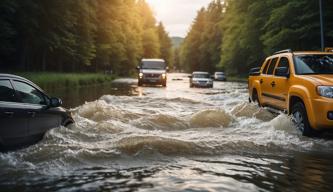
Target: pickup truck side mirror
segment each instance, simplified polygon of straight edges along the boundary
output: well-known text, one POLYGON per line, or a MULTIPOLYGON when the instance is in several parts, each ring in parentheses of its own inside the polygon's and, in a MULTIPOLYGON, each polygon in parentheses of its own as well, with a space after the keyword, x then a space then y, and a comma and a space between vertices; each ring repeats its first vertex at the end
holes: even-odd
POLYGON ((164 69, 168 72, 169 72, 169 68, 168 66, 164 69))
POLYGON ((54 108, 62 106, 62 100, 58 98, 51 98, 50 101, 49 107, 54 108))
POLYGON ((275 76, 277 76, 289 78, 290 76, 289 72, 289 68, 287 67, 277 67, 275 71, 275 76))
POLYGON ((254 68, 250 69, 249 74, 249 76, 259 76, 260 74, 260 69, 262 68, 259 67, 254 68))
POLYGON ((137 66, 136 69, 139 70, 142 68, 139 66, 137 66))

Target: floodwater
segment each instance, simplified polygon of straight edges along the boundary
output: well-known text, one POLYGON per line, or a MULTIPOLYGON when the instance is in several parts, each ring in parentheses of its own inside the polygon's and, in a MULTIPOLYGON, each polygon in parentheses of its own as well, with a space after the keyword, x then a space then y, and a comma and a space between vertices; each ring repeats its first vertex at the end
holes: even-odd
POLYGON ((283 114, 275 115, 254 105, 248 103, 247 84, 231 82, 216 82, 213 89, 189 89, 187 74, 172 74, 169 78, 168 87, 136 87, 134 79, 121 79, 111 86, 84 88, 73 93, 69 90, 58 93, 71 109, 77 124, 69 128, 59 128, 51 130, 40 143, 22 150, 0 155, 0 191, 141 191, 333 191, 333 140, 302 137, 293 126, 289 117, 283 114))

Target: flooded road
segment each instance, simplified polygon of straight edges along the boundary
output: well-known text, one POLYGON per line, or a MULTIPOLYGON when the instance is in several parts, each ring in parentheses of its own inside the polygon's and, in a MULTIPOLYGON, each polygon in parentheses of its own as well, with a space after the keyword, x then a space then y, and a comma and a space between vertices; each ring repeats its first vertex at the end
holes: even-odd
MULTIPOLYGON (((213 89, 191 89, 185 74, 172 74, 169 78, 168 87, 136 87, 134 79, 120 79, 112 88, 102 88, 103 94, 96 101, 92 95, 84 105, 69 104, 76 98, 65 98, 66 106, 71 106, 74 117, 77 123, 69 129, 61 128, 50 131, 40 143, 19 151, 0 155, 0 191, 200 191, 331 191, 333 187, 333 140, 317 139, 302 137, 294 128, 289 117, 283 114, 275 115, 254 105, 248 103, 247 84, 230 82, 216 82, 213 89)), ((84 93, 78 93, 77 97, 84 97, 84 93)), ((94 89, 84 89, 95 93, 94 89)))

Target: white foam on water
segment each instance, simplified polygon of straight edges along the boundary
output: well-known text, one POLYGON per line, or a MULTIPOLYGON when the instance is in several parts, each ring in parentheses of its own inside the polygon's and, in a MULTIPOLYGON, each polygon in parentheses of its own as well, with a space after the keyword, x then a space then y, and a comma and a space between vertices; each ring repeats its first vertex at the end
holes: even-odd
POLYGON ((8 154, 0 154, 0 167, 7 166, 12 168, 19 167, 24 167, 29 170, 35 167, 41 167, 42 172, 61 170, 65 171, 71 167, 75 168, 86 165, 109 165, 114 161, 147 152, 158 159, 163 155, 168 157, 198 155, 214 156, 229 153, 241 153, 246 152, 274 154, 285 152, 314 151, 333 150, 333 142, 321 139, 303 137, 295 128, 287 115, 281 114, 277 116, 272 114, 267 110, 246 102, 245 90, 235 85, 235 91, 231 91, 223 95, 207 95, 205 91, 192 92, 188 90, 183 91, 184 97, 165 97, 151 95, 141 97, 113 96, 107 95, 96 101, 86 103, 72 110, 76 124, 69 128, 54 129, 48 132, 43 141, 29 148, 8 154))

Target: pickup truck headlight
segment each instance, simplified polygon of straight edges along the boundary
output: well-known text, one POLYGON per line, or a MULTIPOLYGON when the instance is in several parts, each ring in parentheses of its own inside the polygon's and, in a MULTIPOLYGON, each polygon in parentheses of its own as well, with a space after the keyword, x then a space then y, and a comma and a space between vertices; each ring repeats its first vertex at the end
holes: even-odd
POLYGON ((164 79, 166 79, 166 74, 164 72, 162 75, 163 80, 164 79))
POLYGON ((323 97, 329 98, 333 98, 333 87, 331 86, 318 86, 317 89, 318 94, 323 97))
POLYGON ((143 78, 143 73, 139 73, 139 77, 142 78, 143 78))

